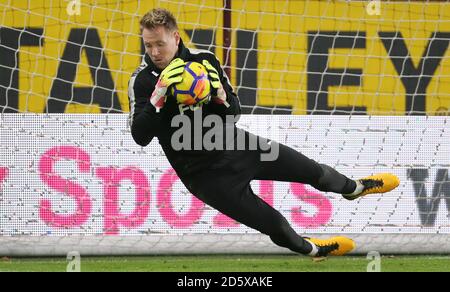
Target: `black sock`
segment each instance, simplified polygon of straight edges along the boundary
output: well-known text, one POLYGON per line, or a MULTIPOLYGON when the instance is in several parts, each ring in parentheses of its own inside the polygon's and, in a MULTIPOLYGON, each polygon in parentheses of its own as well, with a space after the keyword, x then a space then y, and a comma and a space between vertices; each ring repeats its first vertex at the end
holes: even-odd
POLYGON ((354 192, 357 186, 356 182, 355 181, 351 179, 347 179, 346 183, 343 189, 343 194, 350 194, 354 192))

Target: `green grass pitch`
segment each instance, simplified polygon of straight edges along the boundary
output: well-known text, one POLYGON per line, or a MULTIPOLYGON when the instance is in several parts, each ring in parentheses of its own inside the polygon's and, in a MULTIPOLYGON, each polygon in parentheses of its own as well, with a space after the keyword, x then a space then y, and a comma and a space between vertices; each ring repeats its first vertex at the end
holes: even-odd
MULTIPOLYGON (((81 257, 81 263, 80 268, 82 272, 99 271, 144 271, 167 272, 287 272, 338 272, 343 271, 366 272, 370 260, 362 256, 331 257, 321 261, 314 261, 307 257, 291 255, 200 255, 198 256, 155 256, 121 257, 116 256, 106 257, 81 257)), ((420 271, 450 271, 450 256, 425 256, 381 256, 381 272, 420 271)), ((69 262, 64 257, 42 258, 9 258, 5 257, 0 259, 0 271, 41 271, 64 272, 69 262)))

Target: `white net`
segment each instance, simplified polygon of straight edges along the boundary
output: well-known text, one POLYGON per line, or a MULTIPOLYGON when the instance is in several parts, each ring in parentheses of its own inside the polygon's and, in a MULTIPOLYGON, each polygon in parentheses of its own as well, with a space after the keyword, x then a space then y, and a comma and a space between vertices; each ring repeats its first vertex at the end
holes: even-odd
POLYGON ((428 235, 443 239, 436 234, 449 234, 450 192, 450 135, 448 116, 450 105, 450 1, 268 1, 239 0, 225 1, 199 0, 170 1, 104 0, 57 1, 47 0, 0 0, 0 242, 5 242, 2 254, 31 254, 62 253, 53 246, 68 242, 68 248, 83 243, 86 251, 94 254, 97 242, 106 242, 108 248, 96 252, 113 254, 150 252, 183 253, 190 250, 170 235, 186 238, 191 251, 280 252, 269 243, 261 249, 254 231, 234 222, 191 196, 176 177, 156 142, 144 149, 135 145, 126 126, 128 81, 143 55, 138 25, 140 17, 153 7, 169 8, 178 20, 182 37, 188 47, 212 50, 221 61, 240 99, 244 112, 252 115, 243 118, 239 126, 283 143, 354 178, 387 171, 396 173, 403 182, 394 193, 349 203, 332 194, 323 194, 307 186, 274 182, 253 182, 253 190, 282 212, 300 234, 352 234, 364 247, 358 252, 366 252, 368 248, 395 253, 401 239, 407 243, 397 252, 425 252, 418 241, 428 235), (382 234, 389 239, 381 240, 372 234, 382 234), (223 241, 215 247, 209 242, 223 241))

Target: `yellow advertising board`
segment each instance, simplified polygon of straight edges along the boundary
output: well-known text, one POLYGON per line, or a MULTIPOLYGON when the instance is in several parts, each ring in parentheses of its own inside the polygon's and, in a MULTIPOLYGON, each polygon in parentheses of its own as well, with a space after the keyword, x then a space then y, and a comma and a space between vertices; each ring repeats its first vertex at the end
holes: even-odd
MULTIPOLYGON (((332 112, 401 115, 411 112, 432 114, 447 113, 450 107, 450 54, 448 48, 450 37, 450 5, 442 2, 380 2, 380 6, 372 11, 367 7, 370 1, 275 1, 233 0, 231 10, 231 80, 247 108, 284 108, 295 114, 332 112)), ((5 92, 17 86, 17 102, 8 94, 2 107, 16 107, 22 112, 65 112, 90 113, 115 111, 128 112, 128 80, 141 61, 141 44, 139 36, 139 19, 147 11, 156 6, 169 8, 178 19, 183 38, 188 47, 213 49, 220 60, 224 62, 223 23, 223 1, 202 0, 166 1, 133 1, 81 0, 77 1, 19 0, 0 0, 0 25, 3 31, 2 47, 8 58, 2 65, 1 83, 5 92), (209 43, 200 38, 202 45, 188 40, 208 33, 212 38, 209 43), (23 39, 14 53, 14 37, 23 39)))

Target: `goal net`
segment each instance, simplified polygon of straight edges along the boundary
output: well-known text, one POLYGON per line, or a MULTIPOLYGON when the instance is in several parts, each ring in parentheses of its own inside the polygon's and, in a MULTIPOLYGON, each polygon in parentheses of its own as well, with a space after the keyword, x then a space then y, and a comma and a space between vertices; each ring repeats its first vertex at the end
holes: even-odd
POLYGON ((356 240, 358 253, 377 251, 384 253, 449 253, 450 213, 450 119, 450 1, 436 1, 190 0, 179 1, 97 0, 0 0, 0 255, 39 255, 62 254, 75 250, 85 254, 197 253, 242 253, 285 252, 266 237, 219 213, 191 195, 177 177, 156 141, 143 149, 134 143, 127 125, 128 105, 128 82, 132 73, 141 63, 144 50, 139 33, 139 18, 153 7, 169 8, 177 19, 182 39, 188 47, 213 51, 219 59, 241 101, 243 112, 239 127, 287 145, 355 179, 379 172, 392 172, 399 176, 401 184, 395 191, 350 202, 335 194, 319 192, 307 185, 265 181, 252 182, 253 190, 283 214, 299 234, 319 237, 345 233, 356 240), (428 238, 434 245, 422 246, 428 238))

